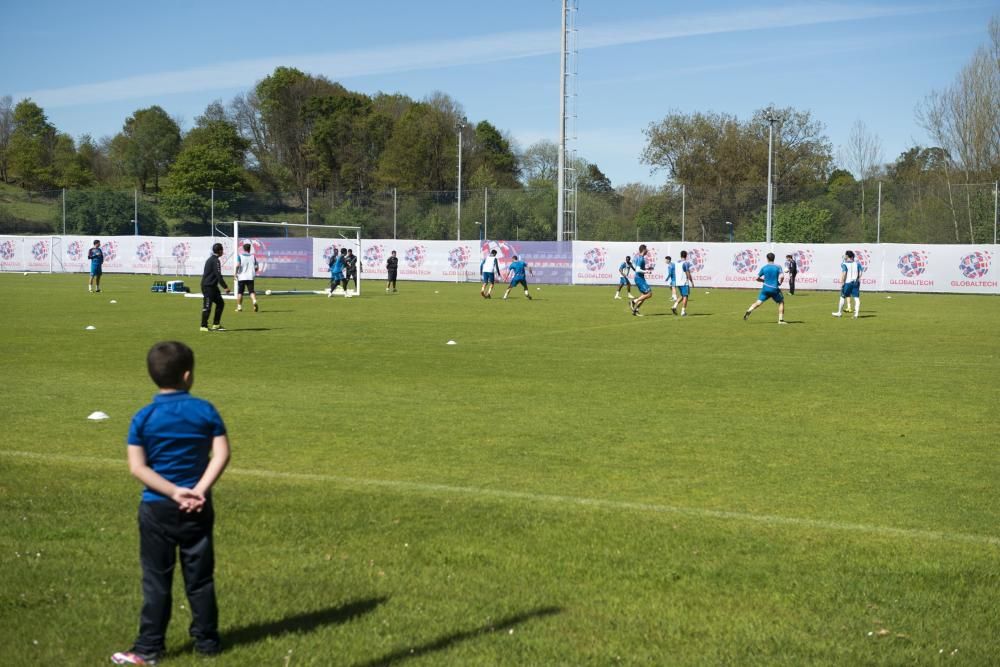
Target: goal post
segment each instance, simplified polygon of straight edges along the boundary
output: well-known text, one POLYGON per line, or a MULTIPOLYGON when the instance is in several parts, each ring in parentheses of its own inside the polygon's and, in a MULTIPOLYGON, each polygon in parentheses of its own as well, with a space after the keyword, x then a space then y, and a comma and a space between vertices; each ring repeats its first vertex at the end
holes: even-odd
POLYGON ((351 250, 357 259, 357 276, 351 279, 355 288, 344 295, 361 295, 361 260, 362 254, 361 227, 349 226, 263 221, 233 220, 233 226, 233 256, 224 257, 224 263, 235 267, 235 257, 245 243, 249 243, 261 269, 259 273, 260 278, 274 277, 315 278, 321 266, 325 271, 330 254, 343 248, 351 250))

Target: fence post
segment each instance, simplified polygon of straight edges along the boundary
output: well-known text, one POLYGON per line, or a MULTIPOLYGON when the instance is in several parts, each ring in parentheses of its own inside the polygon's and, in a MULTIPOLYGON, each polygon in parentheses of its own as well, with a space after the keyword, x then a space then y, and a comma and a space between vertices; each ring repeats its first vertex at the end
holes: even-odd
POLYGON ((397 188, 393 187, 393 239, 396 240, 397 236, 397 188))
POLYGON ((484 186, 484 225, 483 229, 484 237, 483 241, 488 241, 488 188, 484 186))
POLYGON ((881 205, 882 183, 880 180, 878 183, 878 190, 877 213, 877 235, 876 244, 880 243, 880 227, 881 205))
POLYGON ((214 216, 214 187, 211 190, 211 211, 210 215, 211 219, 211 225, 213 229, 215 225, 214 216))
POLYGON ((998 195, 1000 195, 1000 181, 995 181, 994 204, 994 240, 993 242, 995 246, 998 241, 997 231, 998 223, 998 195))
POLYGON ((62 212, 63 234, 65 237, 66 233, 66 190, 64 187, 62 190, 62 212))
POLYGON ((684 242, 685 238, 685 230, 686 196, 686 186, 682 184, 682 205, 681 228, 681 242, 684 242))
POLYGON ((308 186, 306 189, 306 224, 308 225, 310 221, 310 190, 308 186))

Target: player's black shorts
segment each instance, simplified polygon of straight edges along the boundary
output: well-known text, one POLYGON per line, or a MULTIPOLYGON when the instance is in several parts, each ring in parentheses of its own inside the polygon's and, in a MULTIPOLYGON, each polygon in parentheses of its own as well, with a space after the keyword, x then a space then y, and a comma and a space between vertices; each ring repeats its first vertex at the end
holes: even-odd
POLYGON ((397 279, 397 271, 395 270, 391 270, 389 271, 388 272, 388 281, 395 282, 397 279))
POLYGON ((251 294, 255 294, 254 280, 242 280, 238 282, 238 287, 237 294, 241 295, 244 293, 244 289, 251 294))

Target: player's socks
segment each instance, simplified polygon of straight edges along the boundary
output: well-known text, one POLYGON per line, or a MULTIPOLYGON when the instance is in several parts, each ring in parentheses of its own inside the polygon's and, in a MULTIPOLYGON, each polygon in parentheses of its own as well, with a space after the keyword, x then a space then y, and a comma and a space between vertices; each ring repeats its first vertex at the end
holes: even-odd
POLYGON ((92 292, 93 290, 92 286, 90 285, 88 285, 88 292, 92 292))

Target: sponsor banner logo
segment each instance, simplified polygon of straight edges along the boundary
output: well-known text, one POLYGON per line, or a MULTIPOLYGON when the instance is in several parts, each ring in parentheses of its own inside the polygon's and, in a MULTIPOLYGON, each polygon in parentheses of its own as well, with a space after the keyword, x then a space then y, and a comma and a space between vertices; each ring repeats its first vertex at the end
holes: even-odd
MULTIPOLYGON (((607 252, 605 248, 601 247, 593 247, 583 254, 583 262, 586 267, 587 272, 593 273, 603 270, 606 264, 607 252)), ((579 277, 584 274, 578 274, 579 277)))
POLYGON ((902 276, 906 278, 915 278, 923 274, 927 269, 928 252, 920 250, 916 250, 904 254, 899 257, 897 263, 897 268, 902 276))

